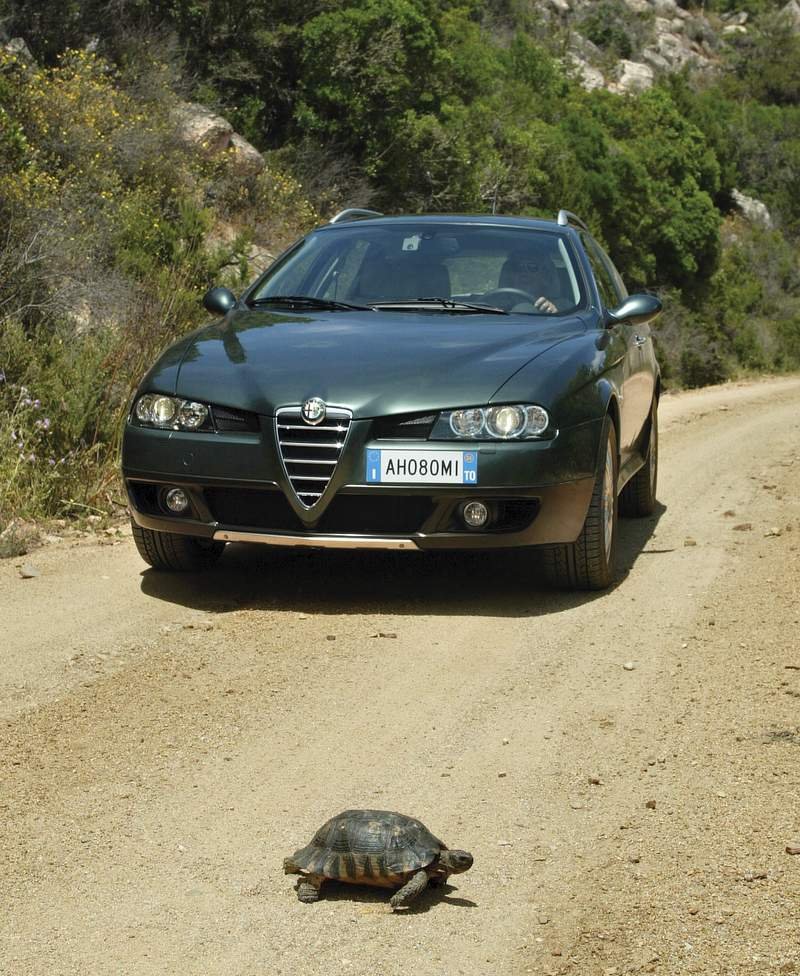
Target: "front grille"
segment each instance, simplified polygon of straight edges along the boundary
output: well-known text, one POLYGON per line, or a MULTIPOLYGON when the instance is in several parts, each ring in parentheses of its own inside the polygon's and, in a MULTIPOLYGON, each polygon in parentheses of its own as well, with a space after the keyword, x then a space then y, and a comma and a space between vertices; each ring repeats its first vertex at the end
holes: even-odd
POLYGON ((304 420, 299 408, 287 408, 278 411, 276 417, 277 442, 286 473, 300 503, 307 508, 312 508, 323 494, 332 478, 346 440, 352 416, 348 410, 328 407, 325 418, 320 424, 311 425, 304 420))
POLYGON ((215 520, 226 526, 244 529, 259 529, 264 531, 345 534, 406 534, 418 531, 434 510, 434 502, 430 497, 363 494, 339 495, 334 498, 316 526, 311 529, 304 525, 292 509, 283 493, 275 489, 222 488, 209 487, 204 490, 206 501, 215 520))

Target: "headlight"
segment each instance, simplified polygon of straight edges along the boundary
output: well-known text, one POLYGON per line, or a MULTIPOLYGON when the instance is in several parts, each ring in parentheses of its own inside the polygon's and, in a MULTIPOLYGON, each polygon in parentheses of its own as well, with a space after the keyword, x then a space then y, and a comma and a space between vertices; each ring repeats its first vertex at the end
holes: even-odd
POLYGON ((479 436, 483 429, 485 421, 484 411, 479 408, 474 408, 470 409, 453 411, 449 416, 449 424, 452 431, 457 437, 475 438, 479 436))
POLYGON ((164 395, 152 394, 143 394, 135 403, 133 414, 140 424, 164 429, 187 430, 211 429, 209 410, 208 406, 202 403, 164 395))
POLYGON ((463 408, 441 412, 430 434, 430 440, 455 439, 484 440, 516 440, 542 437, 548 430, 551 421, 546 410, 537 405, 514 404, 482 407, 463 408))
POLYGON ((518 436, 523 430, 525 426, 525 410, 520 406, 501 406, 497 407, 490 407, 486 412, 486 429, 491 436, 503 439, 507 439, 518 436))

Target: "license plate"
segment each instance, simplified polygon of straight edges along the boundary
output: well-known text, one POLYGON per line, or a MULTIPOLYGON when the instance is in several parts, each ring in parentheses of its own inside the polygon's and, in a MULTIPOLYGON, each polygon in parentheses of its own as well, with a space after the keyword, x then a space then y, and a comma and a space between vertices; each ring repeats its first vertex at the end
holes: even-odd
POLYGON ((478 484, 477 466, 478 456, 476 451, 424 451, 368 449, 366 460, 366 483, 443 484, 478 484))

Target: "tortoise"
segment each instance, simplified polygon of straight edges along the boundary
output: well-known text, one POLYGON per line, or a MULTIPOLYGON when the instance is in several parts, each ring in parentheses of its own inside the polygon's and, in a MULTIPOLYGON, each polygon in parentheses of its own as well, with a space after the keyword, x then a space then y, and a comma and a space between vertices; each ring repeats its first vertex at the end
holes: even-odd
POLYGON ((310 843, 284 860, 284 873, 301 875, 295 886, 300 902, 311 903, 319 899, 321 886, 328 879, 350 883, 400 889, 389 899, 392 910, 407 905, 430 884, 443 884, 450 874, 464 872, 473 865, 473 856, 464 850, 450 850, 418 820, 395 812, 378 810, 347 810, 328 820, 315 834, 310 843))

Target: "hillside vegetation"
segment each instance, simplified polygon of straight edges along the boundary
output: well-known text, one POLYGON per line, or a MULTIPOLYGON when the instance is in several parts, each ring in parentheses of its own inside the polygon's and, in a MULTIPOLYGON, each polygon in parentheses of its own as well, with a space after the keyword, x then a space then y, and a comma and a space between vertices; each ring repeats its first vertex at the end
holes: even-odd
POLYGON ((215 281, 239 287, 254 274, 254 248, 273 253, 342 206, 367 205, 390 212, 465 211, 552 215, 563 206, 580 214, 615 257, 630 289, 655 289, 667 306, 658 326, 658 345, 667 384, 696 386, 744 372, 800 368, 800 37, 797 26, 768 1, 705 3, 704 26, 734 12, 748 12, 747 27, 709 43, 714 70, 663 72, 651 88, 637 93, 584 88, 567 55, 578 27, 608 66, 640 49, 653 17, 641 5, 605 0, 578 8, 572 21, 554 19, 543 4, 513 0, 368 0, 289 3, 282 0, 141 0, 122 5, 106 0, 0 0, 0 27, 8 40, 0 58, 0 532, 15 518, 104 512, 120 501, 114 465, 122 418, 135 383, 161 346, 203 320, 199 297, 215 281), (212 107, 265 155, 265 168, 242 174, 228 154, 193 151, 176 134, 176 110, 188 100, 212 107), (745 220, 734 206, 735 189, 765 202, 770 218, 745 220))

